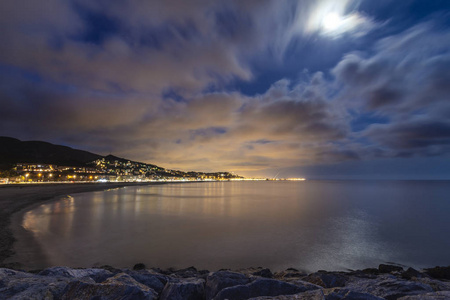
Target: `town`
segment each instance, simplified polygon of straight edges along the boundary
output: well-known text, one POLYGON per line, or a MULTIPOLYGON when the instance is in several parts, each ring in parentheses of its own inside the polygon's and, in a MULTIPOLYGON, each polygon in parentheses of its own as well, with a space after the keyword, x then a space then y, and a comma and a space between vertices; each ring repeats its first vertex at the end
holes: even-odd
POLYGON ((216 172, 210 173, 189 171, 191 172, 186 172, 162 168, 155 165, 132 161, 113 156, 109 155, 80 166, 64 166, 53 164, 23 163, 16 163, 8 170, 0 172, 0 183, 39 183, 62 182, 70 183, 75 182, 134 182, 157 181, 208 181, 231 180, 242 180, 245 178, 229 172, 216 172))

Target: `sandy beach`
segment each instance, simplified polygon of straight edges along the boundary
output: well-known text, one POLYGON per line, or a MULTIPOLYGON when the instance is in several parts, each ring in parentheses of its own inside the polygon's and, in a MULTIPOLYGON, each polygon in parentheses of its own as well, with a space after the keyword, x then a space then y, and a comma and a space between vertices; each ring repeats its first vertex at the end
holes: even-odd
MULTIPOLYGON (((21 216, 20 212, 25 209, 59 197, 65 196, 78 193, 97 191, 118 188, 128 186, 156 184, 154 183, 91 183, 75 184, 34 184, 12 185, 4 185, 0 186, 0 266, 5 265, 5 261, 14 254, 14 244, 16 240, 11 227, 11 223, 13 215, 17 218, 21 216)), ((19 246, 33 247, 33 242, 30 238, 30 244, 19 246)), ((26 232, 20 233, 20 229, 14 233, 26 234, 26 232)), ((17 219, 15 223, 21 221, 17 219)))

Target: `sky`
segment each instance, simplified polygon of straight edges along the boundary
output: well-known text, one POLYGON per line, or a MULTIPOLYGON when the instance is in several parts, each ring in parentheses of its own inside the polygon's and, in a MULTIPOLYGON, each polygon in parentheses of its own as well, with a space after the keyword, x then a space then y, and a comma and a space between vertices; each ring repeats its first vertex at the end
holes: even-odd
POLYGON ((450 1, 446 0, 339 0, 270 0, 185 1, 101 0, 8 0, 0 2, 0 135, 26 140, 41 140, 107 155, 111 154, 168 168, 203 171, 228 171, 247 176, 270 177, 304 177, 314 179, 450 179, 450 1))

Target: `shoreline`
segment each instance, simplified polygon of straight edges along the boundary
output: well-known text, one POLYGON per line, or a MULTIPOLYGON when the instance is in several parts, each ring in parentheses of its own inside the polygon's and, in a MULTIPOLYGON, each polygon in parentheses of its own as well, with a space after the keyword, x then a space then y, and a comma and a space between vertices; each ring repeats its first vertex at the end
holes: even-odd
POLYGON ((258 268, 250 268, 235 270, 220 270, 212 272, 191 267, 183 269, 171 269, 148 268, 143 264, 137 264, 131 269, 124 268, 120 269, 107 265, 94 268, 53 267, 29 272, 0 268, 0 294, 6 298, 12 297, 18 299, 137 299, 182 300, 186 299, 215 300, 235 299, 240 300, 288 300, 292 299, 311 300, 363 299, 370 300, 396 299, 409 300, 450 299, 450 267, 437 267, 418 271, 411 268, 405 270, 400 266, 382 264, 375 268, 343 272, 334 272, 320 271, 308 274, 292 268, 282 271, 272 273, 270 269, 258 268))
POLYGON ((25 184, 21 185, 17 184, 5 185, 0 185, 0 266, 9 266, 4 263, 15 254, 14 246, 17 240, 14 234, 21 229, 14 230, 13 226, 20 223, 19 219, 26 210, 49 201, 72 194, 88 192, 100 191, 131 186, 141 186, 165 184, 166 183, 146 182, 126 182, 122 183, 67 183, 63 184, 59 183, 51 184, 25 184))

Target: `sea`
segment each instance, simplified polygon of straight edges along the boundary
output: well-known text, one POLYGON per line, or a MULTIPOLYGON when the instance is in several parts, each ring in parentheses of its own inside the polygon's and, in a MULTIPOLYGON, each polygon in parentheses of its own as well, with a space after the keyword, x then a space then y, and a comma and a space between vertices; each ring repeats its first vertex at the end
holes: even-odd
POLYGON ((147 267, 170 268, 185 268, 191 266, 212 271, 223 269, 239 269, 251 267, 262 267, 277 271, 294 268, 308 272, 350 270, 376 267, 381 263, 394 263, 407 267, 421 268, 450 265, 450 181, 282 181, 202 182, 127 187, 104 191, 76 194, 49 202, 24 212, 19 223, 33 241, 34 247, 27 247, 27 266, 32 267, 58 266, 87 267, 107 265, 130 268, 137 263, 144 263, 147 267))

